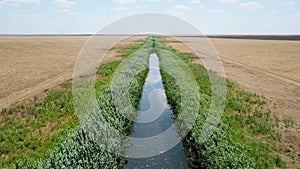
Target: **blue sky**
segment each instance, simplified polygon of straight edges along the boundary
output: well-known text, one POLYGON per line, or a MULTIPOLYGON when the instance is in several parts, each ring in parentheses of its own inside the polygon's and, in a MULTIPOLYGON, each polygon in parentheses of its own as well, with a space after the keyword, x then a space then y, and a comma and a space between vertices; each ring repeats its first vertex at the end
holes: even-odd
POLYGON ((263 0, 259 1, 253 0, 160 0, 115 0, 109 1, 105 0, 0 0, 0 34, 18 34, 63 33, 95 33, 108 24, 125 16, 144 13, 161 13, 173 15, 182 18, 197 27, 203 34, 300 34, 300 0, 263 0))

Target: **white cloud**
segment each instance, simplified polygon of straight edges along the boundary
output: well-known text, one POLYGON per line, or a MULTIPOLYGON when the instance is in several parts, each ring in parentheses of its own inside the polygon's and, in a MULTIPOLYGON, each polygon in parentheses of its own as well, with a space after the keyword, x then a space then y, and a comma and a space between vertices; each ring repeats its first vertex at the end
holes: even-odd
POLYGON ((119 7, 115 9, 118 11, 130 11, 132 9, 125 7, 119 7))
POLYGON ((178 16, 183 16, 184 14, 184 12, 188 11, 190 8, 187 6, 181 5, 177 5, 175 6, 165 12, 171 15, 178 16))
POLYGON ((242 3, 241 6, 249 9, 257 9, 262 8, 262 5, 259 3, 255 1, 250 1, 252 2, 242 3))
POLYGON ((186 6, 182 5, 178 5, 174 7, 173 8, 173 9, 183 11, 191 9, 190 8, 186 6))
POLYGON ((214 14, 219 14, 217 15, 224 13, 224 11, 222 10, 210 10, 207 12, 214 14))
POLYGON ((208 13, 210 13, 210 15, 219 17, 224 18, 232 18, 233 16, 226 13, 224 10, 212 9, 213 10, 208 10, 208 13))
POLYGON ((144 2, 142 1, 147 2, 172 2, 176 0, 113 0, 114 3, 117 3, 121 5, 128 4, 132 4, 138 2, 144 2))
POLYGON ((236 3, 240 1, 238 0, 219 0, 220 2, 225 3, 236 3))
POLYGON ((76 1, 66 0, 55 0, 54 3, 59 6, 65 8, 71 8, 76 5, 77 5, 77 2, 76 1))
POLYGON ((288 6, 294 6, 295 4, 295 2, 291 1, 292 2, 288 2, 287 5, 288 6))
POLYGON ((293 1, 288 1, 290 2, 281 2, 280 5, 285 6, 295 6, 297 4, 293 1))
POLYGON ((173 2, 175 0, 139 0, 142 1, 155 2, 173 2))
POLYGON ((276 14, 277 12, 275 10, 271 10, 273 11, 270 11, 266 13, 265 14, 269 16, 272 16, 276 14))
POLYGON ((31 19, 34 19, 43 17, 43 15, 42 14, 38 14, 32 13, 32 11, 25 9, 21 11, 23 17, 31 19))
POLYGON ((199 0, 191 0, 190 3, 194 5, 196 5, 200 8, 204 8, 205 7, 202 3, 201 5, 201 1, 199 0))
POLYGON ((115 0, 112 2, 116 3, 123 4, 131 4, 137 2, 137 0, 115 0))
POLYGON ((39 4, 40 2, 40 0, 2 0, 1 2, 0 0, 0 4, 4 4, 9 5, 18 6, 22 4, 39 4))
POLYGON ((200 4, 200 0, 191 0, 190 3, 195 4, 200 4))
POLYGON ((56 11, 57 14, 60 14, 66 16, 71 16, 76 14, 70 9, 64 9, 56 11))

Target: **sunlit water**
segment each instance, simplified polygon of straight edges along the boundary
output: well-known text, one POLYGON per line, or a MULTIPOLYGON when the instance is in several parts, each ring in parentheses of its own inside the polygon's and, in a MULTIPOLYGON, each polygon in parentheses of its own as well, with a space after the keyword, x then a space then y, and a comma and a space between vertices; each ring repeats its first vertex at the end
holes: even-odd
MULTIPOLYGON (((165 93, 159 68, 159 60, 156 54, 151 54, 149 61, 149 72, 146 81, 144 85, 139 107, 140 113, 134 125, 132 132, 130 136, 137 138, 146 138, 158 135, 170 128, 173 124, 173 113, 169 106, 167 105, 167 101, 165 93)), ((147 158, 129 158, 125 168, 132 169, 141 169, 145 168, 158 169, 177 169, 188 168, 186 155, 184 151, 182 142, 179 142, 175 147, 170 150, 156 156, 147 158)), ((172 141, 166 139, 164 144, 171 144, 172 141)), ((143 151, 144 147, 140 147, 140 151, 143 151)), ((175 129, 173 129, 175 134, 177 134, 175 129)), ((128 152, 130 151, 131 147, 129 147, 128 152)))

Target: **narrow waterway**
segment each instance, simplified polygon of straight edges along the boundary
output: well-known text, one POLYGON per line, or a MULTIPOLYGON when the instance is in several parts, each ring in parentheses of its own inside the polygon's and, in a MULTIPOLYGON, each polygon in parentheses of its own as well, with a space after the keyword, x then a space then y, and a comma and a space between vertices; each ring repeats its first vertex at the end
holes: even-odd
MULTIPOLYGON (((167 101, 161 76, 159 68, 159 60, 157 54, 151 54, 149 61, 149 72, 145 83, 143 89, 143 93, 140 102, 139 110, 140 112, 134 125, 132 132, 130 136, 137 138, 146 138, 155 136, 160 134, 172 127, 173 123, 173 118, 172 120, 173 113, 169 106, 167 105, 167 101)), ((169 150, 158 155, 153 157, 143 158, 129 158, 125 168, 130 169, 141 169, 145 168, 158 169, 182 169, 188 168, 186 155, 184 151, 182 142, 179 142, 176 146, 169 150)), ((166 139, 164 144, 166 145, 171 144, 171 140, 166 139)), ((140 147, 140 151, 144 151, 144 147, 140 147)), ((127 150, 130 151, 131 147, 127 150)))

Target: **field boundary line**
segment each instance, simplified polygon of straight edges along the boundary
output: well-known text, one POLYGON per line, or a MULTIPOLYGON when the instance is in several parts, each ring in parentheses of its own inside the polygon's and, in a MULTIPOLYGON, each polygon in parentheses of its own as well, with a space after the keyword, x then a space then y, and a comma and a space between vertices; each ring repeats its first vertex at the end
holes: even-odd
POLYGON ((293 84, 297 86, 300 86, 300 82, 292 78, 272 72, 258 67, 245 63, 244 63, 237 61, 234 60, 223 56, 219 56, 222 57, 220 58, 228 62, 232 62, 230 63, 238 65, 248 68, 247 67, 263 73, 271 76, 288 83, 293 84))
POLYGON ((34 86, 20 90, 20 91, 15 92, 4 98, 0 99, 0 110, 7 108, 8 108, 12 105, 18 102, 34 96, 37 95, 43 91, 47 89, 50 89, 68 80, 72 79, 72 76, 73 72, 66 72, 62 74, 46 80, 34 86))

